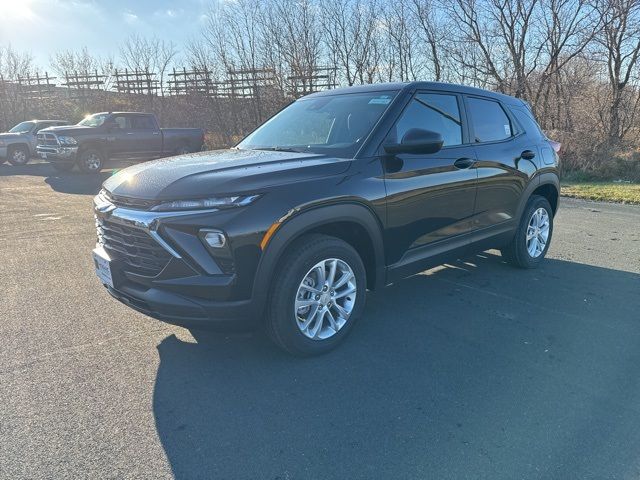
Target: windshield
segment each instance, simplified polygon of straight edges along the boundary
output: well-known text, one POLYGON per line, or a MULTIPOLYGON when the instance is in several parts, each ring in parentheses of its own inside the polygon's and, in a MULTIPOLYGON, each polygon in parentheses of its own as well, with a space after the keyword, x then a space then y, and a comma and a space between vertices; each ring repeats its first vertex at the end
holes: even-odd
POLYGON ((302 152, 322 153, 345 157, 353 157, 398 91, 385 91, 354 94, 344 94, 318 97, 298 100, 272 118, 243 140, 237 147, 241 149, 296 151, 302 152))
POLYGON ((15 126, 11 129, 8 131, 11 133, 26 133, 30 132, 34 125, 34 122, 26 121, 28 122, 23 122, 15 126))
POLYGON ((83 126, 94 127, 98 127, 102 125, 108 116, 108 114, 96 114, 85 117, 78 125, 83 126))

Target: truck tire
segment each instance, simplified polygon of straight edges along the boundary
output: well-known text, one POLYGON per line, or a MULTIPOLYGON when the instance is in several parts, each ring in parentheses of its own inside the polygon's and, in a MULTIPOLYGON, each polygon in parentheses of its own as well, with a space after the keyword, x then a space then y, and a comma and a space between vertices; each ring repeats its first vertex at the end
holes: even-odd
POLYGON ((104 165, 104 154, 100 150, 92 148, 88 148, 88 149, 81 151, 77 162, 79 167, 82 172, 87 173, 99 173, 104 165))
POLYGON ((537 195, 532 195, 529 199, 522 215, 517 231, 509 244, 501 249, 502 256, 508 263, 516 267, 527 269, 537 268, 544 258, 550 246, 553 230, 553 211, 547 199, 537 195))
POLYGON ((300 237, 287 251, 274 275, 267 308, 267 332, 277 345, 292 354, 299 356, 310 356, 326 353, 341 343, 351 330, 364 308, 366 291, 366 272, 361 258, 353 247, 340 239, 324 235, 313 234, 300 237))
POLYGON ((8 154, 8 162, 15 166, 19 166, 27 164, 30 159, 30 155, 29 150, 26 146, 18 145, 20 146, 13 146, 9 147, 8 154))

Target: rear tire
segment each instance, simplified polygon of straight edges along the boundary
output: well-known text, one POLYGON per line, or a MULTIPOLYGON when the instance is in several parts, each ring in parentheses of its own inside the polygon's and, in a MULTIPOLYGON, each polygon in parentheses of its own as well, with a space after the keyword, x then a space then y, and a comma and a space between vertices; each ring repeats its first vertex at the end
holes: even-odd
POLYGON ((188 145, 184 144, 186 145, 181 145, 176 149, 175 154, 176 155, 185 155, 191 153, 192 153, 191 150, 188 145))
POLYGON ((274 275, 267 308, 267 333, 277 345, 293 355, 310 356, 323 354, 338 346, 349 333, 364 308, 366 291, 366 273, 362 260, 353 247, 338 238, 322 235, 304 235, 288 248, 274 275))
POLYGON ((30 154, 28 148, 23 146, 18 146, 14 147, 10 147, 8 153, 8 159, 9 163, 15 166, 21 166, 27 164, 30 159, 30 154))
POLYGON ((505 247, 501 249, 502 256, 508 263, 516 267, 528 269, 537 268, 544 259, 551 243, 553 230, 553 211, 547 199, 541 196, 533 195, 529 199, 521 217, 518 228, 511 242, 505 247))
POLYGON ((81 171, 85 173, 99 173, 104 165, 104 156, 102 152, 96 149, 91 148, 81 152, 78 159, 78 165, 81 171))

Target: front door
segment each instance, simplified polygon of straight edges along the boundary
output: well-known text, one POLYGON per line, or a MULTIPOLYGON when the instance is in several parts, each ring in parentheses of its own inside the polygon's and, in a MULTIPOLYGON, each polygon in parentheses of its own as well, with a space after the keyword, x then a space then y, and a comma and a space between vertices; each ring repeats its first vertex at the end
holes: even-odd
POLYGON ((435 154, 406 154, 388 155, 383 158, 387 196, 387 224, 385 244, 391 279, 405 275, 422 260, 433 255, 440 246, 446 245, 447 249, 457 241, 461 246, 465 244, 464 234, 471 231, 477 184, 477 173, 475 167, 475 153, 472 146, 468 145, 467 134, 462 118, 462 98, 456 94, 444 93, 418 92, 407 106, 388 136, 386 142, 398 142, 409 129, 420 128, 439 132, 444 140, 443 148, 435 154))

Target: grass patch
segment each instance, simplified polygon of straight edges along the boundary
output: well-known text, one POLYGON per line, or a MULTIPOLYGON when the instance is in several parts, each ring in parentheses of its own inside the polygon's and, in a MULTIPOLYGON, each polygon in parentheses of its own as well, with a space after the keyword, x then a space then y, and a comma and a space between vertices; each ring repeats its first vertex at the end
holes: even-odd
POLYGON ((591 182, 563 182, 561 186, 561 195, 568 197, 599 201, 603 201, 632 204, 640 204, 640 184, 632 183, 591 182))

